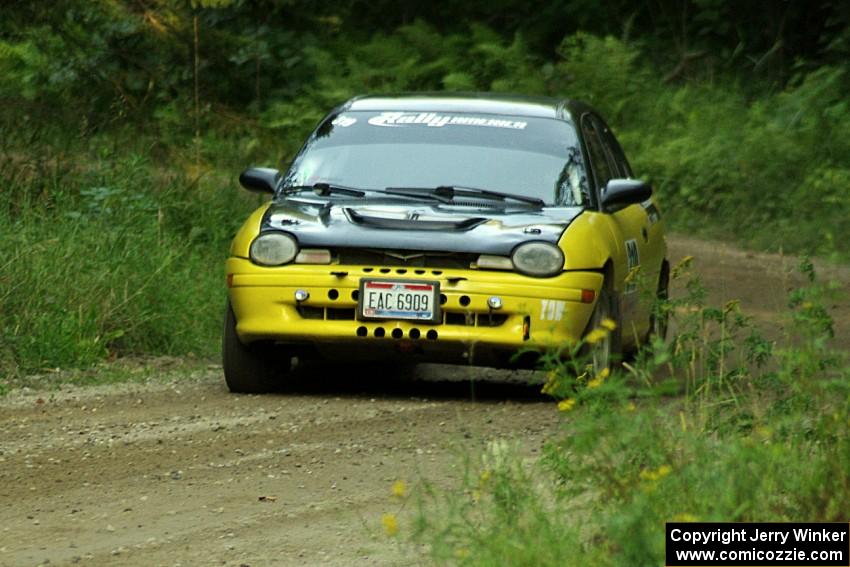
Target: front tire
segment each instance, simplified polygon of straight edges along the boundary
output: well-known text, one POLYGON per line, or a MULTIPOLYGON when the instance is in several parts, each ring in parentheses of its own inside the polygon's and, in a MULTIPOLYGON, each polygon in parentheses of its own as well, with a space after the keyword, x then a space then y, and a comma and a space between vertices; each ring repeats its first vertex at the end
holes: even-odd
POLYGON ((659 275, 659 281, 656 296, 656 301, 652 308, 652 312, 650 320, 650 329, 646 339, 646 344, 651 344, 655 336, 663 341, 666 340, 669 324, 669 311, 666 305, 669 298, 669 265, 665 259, 659 275))
POLYGON ((226 383, 230 391, 236 393, 265 393, 279 389, 284 375, 291 370, 292 358, 285 353, 275 349, 275 345, 266 343, 245 344, 241 342, 236 332, 236 318, 229 300, 225 316, 222 343, 222 364, 226 383))
POLYGON ((606 319, 614 321, 617 327, 606 333, 605 337, 591 344, 586 344, 586 352, 590 359, 594 375, 599 375, 604 369, 613 370, 613 365, 622 357, 621 333, 618 306, 614 295, 604 284, 599 293, 596 305, 590 319, 587 330, 588 334, 597 329, 604 329, 603 323, 606 319))

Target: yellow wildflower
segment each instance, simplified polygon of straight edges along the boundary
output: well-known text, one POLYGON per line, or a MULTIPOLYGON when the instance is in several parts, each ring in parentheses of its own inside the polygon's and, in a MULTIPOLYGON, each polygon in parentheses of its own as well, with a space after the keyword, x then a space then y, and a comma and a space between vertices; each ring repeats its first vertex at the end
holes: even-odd
POLYGON ((398 498, 403 498, 406 494, 406 485, 404 481, 399 479, 400 480, 396 480, 392 486, 392 495, 398 498))
POLYGON ((397 519, 395 515, 391 513, 387 513, 382 516, 381 520, 385 533, 389 537, 394 537, 398 532, 399 528, 397 519))
POLYGON ((585 338, 585 342, 589 344, 594 344, 606 338, 608 334, 607 330, 601 328, 597 328, 588 333, 585 338))
POLYGON ((695 516, 689 513, 680 513, 673 516, 672 520, 675 522, 696 522, 700 520, 695 516))
POLYGON ((627 411, 632 412, 636 411, 637 407, 634 403, 635 402, 629 402, 626 407, 627 411))
POLYGON ((464 548, 457 548, 454 553, 455 557, 459 559, 465 559, 470 556, 470 552, 468 549, 464 548))
POLYGON ((609 318, 605 318, 600 324, 602 328, 606 329, 609 331, 613 331, 617 328, 617 324, 616 323, 613 319, 609 318))
POLYGON ((672 471, 672 467, 666 464, 665 464, 656 469, 645 469, 640 472, 640 479, 652 482, 657 481, 669 475, 672 471))
POLYGON ((640 270, 640 266, 634 266, 629 272, 626 276, 624 280, 625 283, 632 283, 636 278, 640 270))
POLYGON ((558 404, 558 410, 563 412, 567 412, 572 410, 576 403, 576 399, 568 398, 567 399, 561 400, 558 404))
POLYGON ((483 470, 480 474, 479 478, 480 484, 484 484, 488 482, 491 477, 491 474, 489 470, 483 470))
POLYGON ((688 255, 683 258, 673 267, 671 271, 671 276, 673 280, 679 277, 681 273, 689 269, 694 259, 693 256, 688 255))
POLYGON ((590 389, 598 388, 610 374, 610 370, 607 368, 603 368, 596 377, 589 381, 587 385, 590 389))
POLYGON ((555 390, 559 383, 559 374, 557 370, 551 370, 547 375, 547 379, 544 385, 541 390, 541 393, 546 394, 551 394, 555 390))

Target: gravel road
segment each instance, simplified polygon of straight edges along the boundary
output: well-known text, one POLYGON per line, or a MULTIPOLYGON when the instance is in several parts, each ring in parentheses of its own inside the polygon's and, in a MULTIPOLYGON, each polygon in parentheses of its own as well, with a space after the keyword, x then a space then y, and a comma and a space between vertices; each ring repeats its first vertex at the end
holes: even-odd
MULTIPOLYGON (((420 563, 415 554, 384 535, 380 520, 382 513, 397 513, 403 529, 410 516, 410 509, 391 496, 391 484, 402 478, 412 489, 421 477, 445 486, 461 473, 463 454, 475 455, 494 439, 513 439, 533 458, 546 438, 562 426, 554 404, 525 382, 534 377, 532 373, 440 366, 401 369, 383 366, 352 370, 315 364, 298 370, 308 385, 294 393, 259 396, 229 395, 216 366, 179 375, 163 369, 163 377, 121 384, 14 392, 0 400, 0 565, 244 566, 289 565, 392 565, 420 563)), ((791 273, 797 261, 774 255, 747 252, 716 243, 675 236, 670 243, 672 261, 691 254, 714 302, 740 298, 743 307, 774 335, 782 334, 785 292, 802 280, 791 273)), ((833 307, 839 345, 850 347, 850 305, 845 301, 833 307)), ((821 270, 829 277, 850 283, 850 269, 832 267, 821 270)))

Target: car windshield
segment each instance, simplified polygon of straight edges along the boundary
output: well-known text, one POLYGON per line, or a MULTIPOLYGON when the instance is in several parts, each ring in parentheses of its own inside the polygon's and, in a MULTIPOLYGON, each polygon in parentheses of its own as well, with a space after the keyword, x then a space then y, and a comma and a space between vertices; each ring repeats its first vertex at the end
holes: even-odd
POLYGON ((587 192, 587 179, 574 127, 570 122, 545 118, 448 112, 382 112, 348 111, 330 117, 313 133, 287 173, 283 187, 310 186, 320 183, 363 189, 382 190, 386 188, 434 188, 442 186, 471 187, 541 199, 550 206, 582 206, 587 192))

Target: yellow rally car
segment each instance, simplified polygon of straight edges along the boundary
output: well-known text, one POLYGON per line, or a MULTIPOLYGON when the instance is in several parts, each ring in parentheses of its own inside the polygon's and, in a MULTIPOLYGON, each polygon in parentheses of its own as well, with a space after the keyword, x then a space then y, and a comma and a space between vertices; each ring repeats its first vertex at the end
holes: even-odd
POLYGON ((323 357, 345 360, 392 358, 499 366, 534 364, 533 352, 573 345, 608 317, 617 322, 617 329, 593 347, 593 365, 602 368, 653 333, 664 335, 667 322, 653 316, 650 301, 642 300, 633 276, 637 272, 664 297, 669 273, 662 222, 649 185, 633 178, 628 161, 610 129, 593 109, 576 101, 491 95, 413 95, 355 98, 336 108, 316 127, 286 173, 264 168, 247 169, 239 178, 245 189, 272 194, 272 199, 249 217, 234 239, 225 271, 229 297, 223 336, 223 369, 230 390, 255 393, 278 387, 296 357, 323 357))

